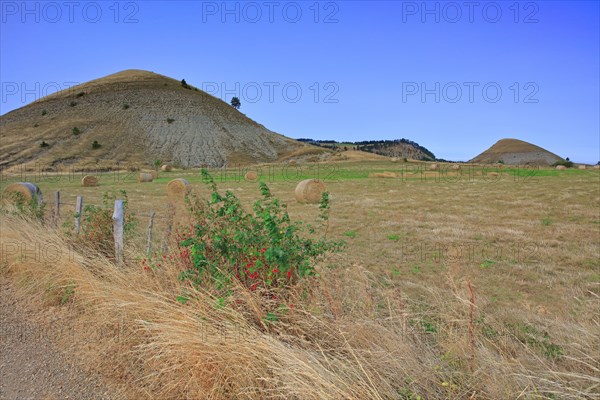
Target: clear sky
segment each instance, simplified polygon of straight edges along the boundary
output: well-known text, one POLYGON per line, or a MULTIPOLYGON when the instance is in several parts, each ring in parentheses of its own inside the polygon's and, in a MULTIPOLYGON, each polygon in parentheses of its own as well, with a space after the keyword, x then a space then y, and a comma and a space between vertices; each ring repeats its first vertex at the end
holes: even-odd
POLYGON ((126 69, 145 69, 185 81, 229 102, 236 94, 242 101, 241 111, 273 131, 295 138, 358 140, 408 138, 428 148, 438 157, 454 160, 468 160, 502 138, 510 137, 529 141, 576 162, 596 163, 600 158, 600 13, 598 1, 459 1, 455 2, 369 1, 258 1, 254 2, 190 1, 143 1, 105 2, 83 1, 27 2, 2 0, 0 45, 1 115, 20 107, 50 92, 126 69))

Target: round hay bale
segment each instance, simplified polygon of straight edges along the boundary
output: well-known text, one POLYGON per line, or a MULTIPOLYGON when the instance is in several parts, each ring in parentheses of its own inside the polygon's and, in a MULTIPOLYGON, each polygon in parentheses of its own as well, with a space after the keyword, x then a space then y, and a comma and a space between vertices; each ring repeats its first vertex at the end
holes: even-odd
POLYGON ((161 170, 165 172, 169 172, 172 171, 172 166, 168 164, 164 164, 161 166, 161 170))
POLYGON ((460 170, 461 168, 462 167, 458 164, 453 164, 452 167, 453 170, 460 170))
POLYGON ((151 174, 153 179, 157 179, 159 174, 158 171, 154 170, 150 171, 146 171, 144 172, 149 173, 151 174))
POLYGON ((397 157, 392 157, 391 160, 391 162, 395 163, 399 162, 399 158, 397 157))
POLYGON ((326 191, 326 188, 322 181, 314 179, 307 179, 299 182, 295 189, 295 197, 298 202, 303 203, 319 203, 323 192, 326 191))
POLYGON ((598 165, 595 165, 594 164, 593 169, 600 169, 600 165, 596 164, 598 165))
POLYGON ((438 164, 435 163, 430 165, 430 170, 434 171, 437 170, 438 170, 438 164))
POLYGON ((151 173, 143 172, 141 172, 138 176, 137 181, 141 183, 147 182, 151 182, 153 181, 153 177, 151 173))
POLYGON ((297 164, 296 160, 291 160, 287 163, 290 165, 292 165, 292 166, 297 164))
POLYGON ((583 170, 585 170, 587 168, 586 165, 580 165, 579 164, 578 169, 583 170))
POLYGON ((491 172, 487 173, 487 176, 492 177, 498 177, 499 175, 499 173, 497 172, 491 172))
POLYGON ((170 181, 167 185, 167 195, 172 198, 179 198, 183 199, 186 195, 190 193, 191 189, 190 183, 186 180, 182 178, 177 178, 170 181))
POLYGON ((82 178, 82 186, 87 187, 94 187, 98 185, 98 180, 95 176, 87 175, 82 178))
POLYGON ((32 183, 28 182, 17 182, 7 186, 3 192, 3 200, 13 203, 17 201, 20 197, 27 202, 30 202, 35 200, 38 204, 43 202, 42 193, 38 186, 32 183))
POLYGON ((559 170, 566 170, 567 168, 567 167, 563 165, 560 165, 556 166, 556 169, 559 170))
POLYGON ((257 180, 258 179, 258 175, 257 171, 247 171, 244 176, 246 180, 253 181, 257 180))

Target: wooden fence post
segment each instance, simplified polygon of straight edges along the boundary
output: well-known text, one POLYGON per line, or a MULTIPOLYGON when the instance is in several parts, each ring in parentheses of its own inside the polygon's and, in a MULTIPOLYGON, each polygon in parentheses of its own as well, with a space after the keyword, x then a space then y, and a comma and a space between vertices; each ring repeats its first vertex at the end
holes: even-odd
POLYGON ((83 197, 81 196, 77 196, 76 202, 75 215, 75 229, 77 235, 80 231, 81 219, 83 208, 83 197))
POLYGON ((168 251, 168 243, 171 235, 173 222, 174 222, 174 209, 172 204, 167 204, 167 211, 166 216, 167 220, 167 224, 163 240, 161 251, 165 255, 168 251))
POLYGON ((123 261, 123 231, 124 227, 123 206, 123 200, 115 200, 113 218, 114 245, 115 247, 115 259, 117 265, 121 265, 123 261))
POLYGON ((148 228, 148 233, 146 250, 146 254, 147 258, 150 255, 152 247, 152 237, 153 221, 155 214, 154 210, 153 209, 150 213, 150 218, 148 228))
POLYGON ((54 228, 57 228, 60 215, 60 191, 56 191, 55 196, 55 205, 54 224, 53 222, 54 228))

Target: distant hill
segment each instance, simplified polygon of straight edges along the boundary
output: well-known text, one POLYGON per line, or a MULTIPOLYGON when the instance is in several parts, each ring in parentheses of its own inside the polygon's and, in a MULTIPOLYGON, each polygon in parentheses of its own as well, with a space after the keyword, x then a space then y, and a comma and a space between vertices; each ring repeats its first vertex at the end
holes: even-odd
POLYGON ((44 166, 70 165, 110 169, 117 162, 129 165, 150 165, 158 159, 184 167, 203 165, 218 167, 230 163, 247 164, 261 162, 273 162, 294 154, 320 153, 324 150, 294 140, 271 131, 246 116, 225 102, 181 81, 147 71, 137 70, 125 70, 48 96, 0 117, 0 166, 5 168, 14 165, 34 162, 44 166))
POLYGON ((479 163, 496 163, 500 162, 509 165, 551 165, 563 159, 557 155, 546 150, 540 147, 521 140, 508 138, 506 139, 501 139, 488 149, 472 159, 470 162, 479 163))
POLYGON ((299 141, 331 149, 345 148, 349 147, 358 150, 390 157, 407 158, 418 160, 429 161, 435 160, 435 155, 426 148, 413 141, 407 139, 385 140, 377 140, 354 142, 345 142, 341 143, 333 140, 316 140, 303 138, 297 140, 299 141))

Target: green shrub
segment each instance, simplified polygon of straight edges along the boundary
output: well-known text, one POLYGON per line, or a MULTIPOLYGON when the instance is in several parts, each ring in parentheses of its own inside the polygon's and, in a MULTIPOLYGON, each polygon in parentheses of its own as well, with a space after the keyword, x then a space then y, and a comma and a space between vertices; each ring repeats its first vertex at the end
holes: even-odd
POLYGON ((98 149, 102 146, 97 142, 99 141, 94 140, 92 143, 92 149, 98 149))
POLYGON ((80 92, 75 96, 78 98, 83 97, 85 94, 85 92, 80 92))
POLYGON ((79 128, 77 127, 73 127, 72 132, 73 135, 79 135, 81 132, 79 128))
POLYGON ((127 110, 130 106, 127 104, 123 104, 122 108, 124 109, 122 110, 127 110))
POLYGON ((76 103, 78 102, 72 101, 69 103, 69 106, 74 107, 78 104, 76 103))
POLYGON ((174 119, 170 118, 169 119, 168 117, 167 122, 170 124, 175 121, 174 119))
MULTIPOLYGON (((187 202, 193 224, 190 231, 181 235, 178 249, 184 269, 180 276, 181 281, 191 281, 195 285, 210 290, 218 296, 227 296, 233 287, 240 284, 250 290, 272 295, 277 290, 280 298, 304 278, 315 276, 314 262, 323 254, 341 249, 343 243, 326 240, 326 232, 318 239, 309 237, 315 234, 315 228, 291 221, 285 205, 273 196, 265 183, 261 182, 259 186, 262 197, 256 201, 252 213, 245 211, 238 198, 230 191, 220 195, 212 178, 204 168, 202 174, 204 182, 211 188, 210 200, 203 200, 194 196, 188 196, 187 202)), ((324 192, 320 206, 320 219, 323 225, 327 225, 329 209, 329 194, 324 192)))
POLYGON ((49 144, 47 142, 43 141, 40 143, 40 147, 42 148, 49 147, 49 144))
POLYGON ((41 115, 43 116, 47 114, 47 112, 44 108, 44 110, 42 110, 41 115))
POLYGON ((558 161, 552 165, 555 167, 561 165, 566 167, 568 168, 572 168, 573 166, 573 162, 567 159, 568 160, 562 160, 558 161))

